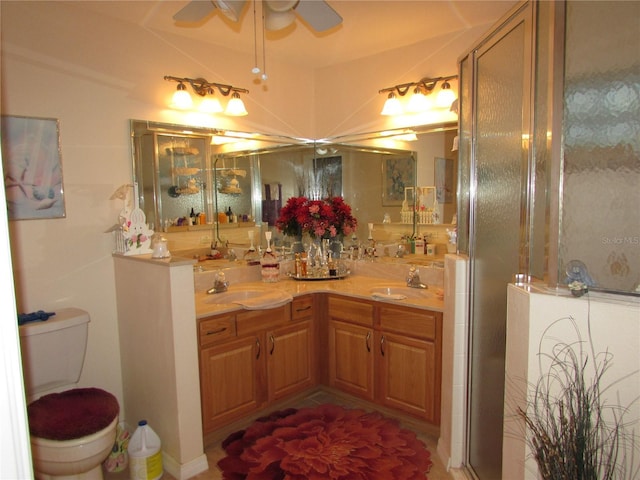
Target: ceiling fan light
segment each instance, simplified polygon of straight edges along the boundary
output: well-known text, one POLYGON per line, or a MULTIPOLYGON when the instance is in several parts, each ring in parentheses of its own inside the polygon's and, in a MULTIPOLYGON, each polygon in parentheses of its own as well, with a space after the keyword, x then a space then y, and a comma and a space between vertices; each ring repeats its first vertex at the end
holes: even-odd
POLYGON ((180 109, 188 109, 192 107, 193 103, 191 96, 183 83, 179 83, 176 91, 173 95, 172 100, 172 107, 180 109))
POLYGON ((436 99, 436 106, 440 108, 449 108, 456 98, 455 93, 451 89, 450 85, 446 80, 443 84, 441 89, 438 93, 436 99))
POLYGON ((231 116, 244 116, 248 114, 243 102, 237 92, 234 92, 226 107, 225 114, 231 116))
POLYGON ((265 8, 265 28, 270 31, 276 31, 281 30, 288 27, 295 22, 295 14, 293 10, 278 11, 274 11, 269 8, 265 8))
POLYGON ((403 109, 401 104, 399 100, 392 91, 388 97, 385 103, 381 112, 381 115, 390 116, 399 115, 403 113, 403 109))

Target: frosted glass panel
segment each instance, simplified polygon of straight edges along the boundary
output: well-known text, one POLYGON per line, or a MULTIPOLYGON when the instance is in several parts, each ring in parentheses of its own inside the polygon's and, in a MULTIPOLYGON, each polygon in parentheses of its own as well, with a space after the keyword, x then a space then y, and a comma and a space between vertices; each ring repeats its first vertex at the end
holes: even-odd
POLYGON ((459 155, 457 199, 457 231, 458 249, 460 253, 469 253, 469 234, 468 230, 469 218, 471 155, 472 121, 472 109, 471 96, 472 80, 471 61, 469 56, 460 62, 460 86, 459 101, 460 105, 459 128, 459 155))
POLYGON ((506 299, 507 285, 519 268, 520 216, 523 170, 523 150, 522 146, 523 118, 524 60, 527 56, 524 47, 525 26, 521 22, 477 58, 476 140, 475 161, 476 189, 472 255, 472 337, 469 460, 478 477, 484 479, 501 478, 503 406, 506 322, 506 299))
POLYGON ((589 276, 595 286, 601 289, 630 292, 636 290, 640 282, 640 154, 640 59, 639 34, 640 2, 567 2, 565 81, 564 176, 558 265, 560 283, 566 283, 566 264, 572 260, 580 260, 587 266, 589 276))

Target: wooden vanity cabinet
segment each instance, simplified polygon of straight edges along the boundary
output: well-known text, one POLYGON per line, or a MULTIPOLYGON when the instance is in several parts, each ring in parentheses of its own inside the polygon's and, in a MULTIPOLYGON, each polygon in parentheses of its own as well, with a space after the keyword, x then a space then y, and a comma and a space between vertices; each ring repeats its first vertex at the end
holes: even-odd
POLYGON ((378 402, 386 406, 406 412, 436 425, 440 422, 442 335, 442 313, 389 305, 380 305, 376 307, 379 329, 376 333, 376 341, 378 351, 376 369, 376 397, 378 402))
POLYGON ((278 308, 266 310, 246 310, 199 319, 198 326, 202 413, 205 436, 223 426, 266 407, 270 404, 313 387, 320 382, 327 382, 332 387, 381 405, 405 412, 435 425, 439 425, 440 415, 442 336, 442 313, 332 294, 310 295, 295 297, 293 302, 278 308))
POLYGON ((202 416, 204 433, 208 433, 219 426, 256 410, 262 402, 264 358, 262 354, 264 339, 257 335, 247 335, 237 338, 236 314, 224 314, 200 320, 198 324, 201 397, 202 416))
POLYGON ((294 298, 291 307, 291 320, 290 324, 266 332, 267 351, 268 402, 275 401, 302 391, 316 385, 316 371, 313 311, 313 295, 294 298))
POLYGON ((203 429, 205 435, 224 425, 264 408, 268 403, 301 391, 316 384, 315 364, 314 333, 311 308, 305 308, 312 301, 302 296, 289 304, 277 308, 265 310, 246 310, 200 319, 198 323, 201 394, 203 429))
POLYGON ((373 318, 373 306, 369 301, 351 299, 330 295, 328 301, 329 359, 329 385, 333 387, 369 400, 374 400, 374 355, 372 347, 374 341, 373 318))
POLYGON ((329 334, 329 386, 391 408, 405 412, 436 425, 440 422, 441 351, 442 347, 442 313, 372 301, 330 296, 328 302, 329 334))

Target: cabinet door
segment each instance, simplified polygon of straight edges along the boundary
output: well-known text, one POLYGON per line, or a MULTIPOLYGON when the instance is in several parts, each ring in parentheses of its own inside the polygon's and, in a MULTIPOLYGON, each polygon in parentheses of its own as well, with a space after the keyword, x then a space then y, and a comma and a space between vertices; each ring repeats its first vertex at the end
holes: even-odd
POLYGON ((263 337, 251 335, 240 339, 201 350, 200 355, 201 398, 202 404, 203 428, 205 435, 220 426, 241 417, 258 409, 263 401, 265 367, 263 337))
POLYGON ((303 390, 315 385, 314 346, 312 321, 303 321, 290 326, 279 328, 269 332, 266 334, 268 400, 273 401, 303 390))
POLYGON ((371 328, 364 327, 331 320, 329 324, 329 382, 330 386, 364 398, 370 400, 374 398, 373 381, 373 369, 374 357, 372 352, 373 332, 371 328))
POLYGON ((382 332, 376 335, 378 361, 377 368, 378 401, 391 408, 398 409, 419 417, 433 424, 439 425, 440 419, 440 398, 438 365, 436 344, 432 341, 410 338, 403 335, 382 332))

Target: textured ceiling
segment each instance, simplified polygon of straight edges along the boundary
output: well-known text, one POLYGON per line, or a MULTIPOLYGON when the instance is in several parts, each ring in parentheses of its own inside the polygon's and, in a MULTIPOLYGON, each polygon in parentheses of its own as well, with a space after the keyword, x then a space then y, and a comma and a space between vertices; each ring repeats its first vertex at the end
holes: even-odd
MULTIPOLYGON (((298 17, 294 24, 279 32, 266 32, 265 48, 267 59, 272 58, 310 68, 324 67, 365 57, 472 27, 495 22, 517 2, 504 0, 447 1, 401 0, 372 1, 368 0, 329 0, 328 2, 343 18, 342 24, 328 31, 320 33, 315 32, 298 17)), ((155 32, 188 37, 241 52, 254 54, 257 46, 257 56, 262 59, 262 31, 260 27, 261 3, 257 2, 256 8, 258 20, 257 36, 254 29, 253 2, 248 2, 238 23, 230 21, 216 9, 198 25, 177 25, 172 16, 189 2, 187 1, 86 1, 74 3, 76 7, 87 9, 99 14, 132 22, 155 32)))

